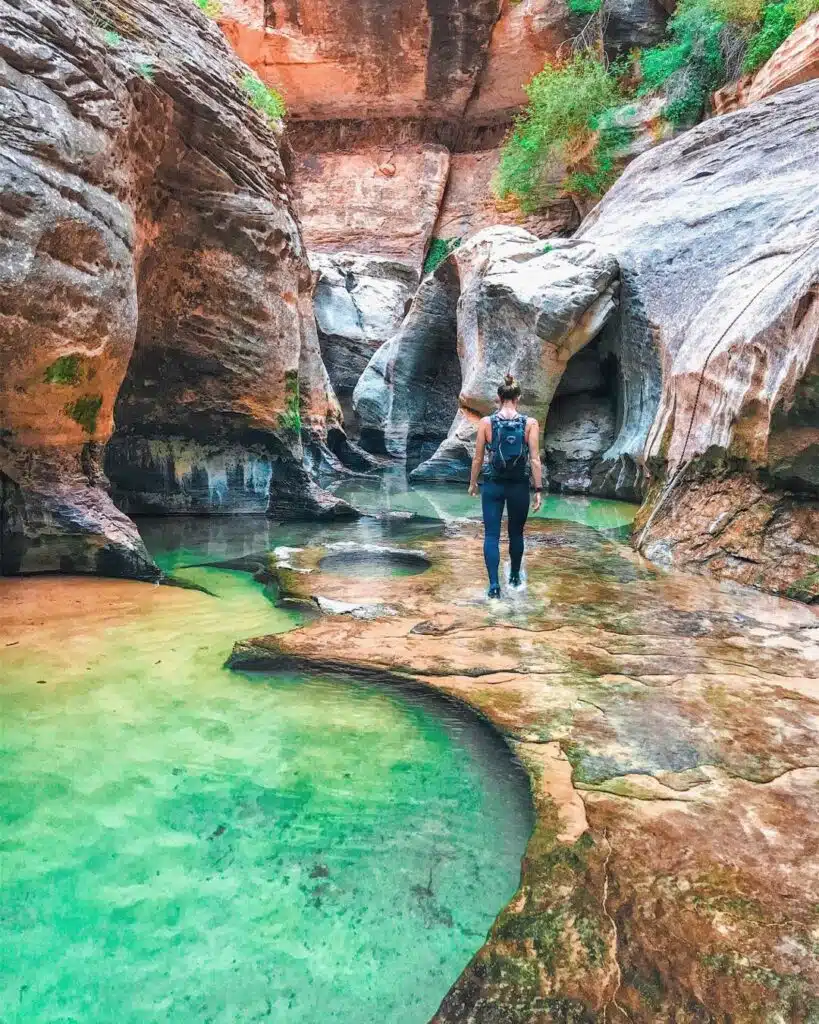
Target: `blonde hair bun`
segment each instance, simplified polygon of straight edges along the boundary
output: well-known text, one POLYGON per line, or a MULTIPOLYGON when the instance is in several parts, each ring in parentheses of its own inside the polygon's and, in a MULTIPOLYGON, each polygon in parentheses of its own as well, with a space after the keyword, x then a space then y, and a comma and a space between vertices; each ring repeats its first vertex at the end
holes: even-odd
POLYGON ((502 384, 498 388, 498 396, 501 401, 513 401, 518 399, 521 394, 521 388, 519 384, 512 373, 507 373, 502 384))

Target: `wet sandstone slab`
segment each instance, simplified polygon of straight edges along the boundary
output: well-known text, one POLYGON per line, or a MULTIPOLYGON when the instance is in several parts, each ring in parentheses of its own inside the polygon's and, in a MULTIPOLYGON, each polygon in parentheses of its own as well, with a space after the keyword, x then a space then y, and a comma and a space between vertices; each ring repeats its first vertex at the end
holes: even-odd
POLYGON ((434 1022, 660 1021, 812 1021, 819 1010, 819 812, 819 614, 813 609, 727 584, 662 572, 629 550, 580 525, 544 521, 529 530, 526 590, 497 604, 484 601, 480 536, 475 526, 456 526, 411 548, 431 564, 421 575, 363 578, 319 568, 330 549, 279 550, 271 560, 283 601, 310 604, 327 612, 297 631, 236 644, 231 664, 299 665, 418 681, 467 703, 498 726, 529 771, 538 820, 524 859, 520 889, 441 1006, 434 1022))

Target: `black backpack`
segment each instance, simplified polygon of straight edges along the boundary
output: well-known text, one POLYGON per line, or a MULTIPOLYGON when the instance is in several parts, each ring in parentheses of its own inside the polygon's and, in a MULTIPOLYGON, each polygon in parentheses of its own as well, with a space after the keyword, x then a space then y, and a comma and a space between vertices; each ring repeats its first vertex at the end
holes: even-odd
POLYGON ((515 481, 528 479, 529 473, 529 451, 525 436, 527 420, 525 416, 519 415, 510 419, 503 417, 496 413, 490 419, 492 434, 491 440, 488 445, 489 451, 489 464, 492 479, 515 481))

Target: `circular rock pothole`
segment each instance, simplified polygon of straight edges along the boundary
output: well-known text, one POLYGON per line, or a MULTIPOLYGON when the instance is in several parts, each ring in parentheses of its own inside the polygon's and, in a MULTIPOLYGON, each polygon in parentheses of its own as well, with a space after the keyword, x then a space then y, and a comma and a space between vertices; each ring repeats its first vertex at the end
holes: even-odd
POLYGON ((394 576, 408 576, 420 574, 430 568, 430 562, 422 554, 393 550, 362 549, 332 552, 324 556, 319 563, 319 569, 339 575, 354 577, 379 578, 394 576))

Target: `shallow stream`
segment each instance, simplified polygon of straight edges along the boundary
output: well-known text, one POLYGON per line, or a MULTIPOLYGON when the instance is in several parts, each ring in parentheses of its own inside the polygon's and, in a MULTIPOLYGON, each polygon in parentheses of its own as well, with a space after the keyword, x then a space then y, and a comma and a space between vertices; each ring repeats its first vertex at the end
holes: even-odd
MULTIPOLYGON (((0 903, 0 1018, 7 1024, 127 1024, 274 1021, 278 1024, 424 1024, 483 939, 493 919, 514 892, 532 820, 526 779, 500 739, 477 719, 433 696, 348 680, 243 674, 222 667, 235 639, 293 628, 299 620, 274 606, 249 573, 209 564, 321 538, 371 540, 436 528, 428 522, 278 526, 263 519, 144 519, 142 533, 160 565, 208 593, 120 581, 46 578, 0 580, 5 625, 0 633, 0 826, 0 903)), ((464 515, 454 495, 436 488, 433 493, 405 492, 404 505, 438 506, 438 515, 464 515)), ((625 513, 612 508, 607 512, 610 529, 625 513)))

